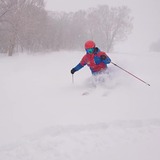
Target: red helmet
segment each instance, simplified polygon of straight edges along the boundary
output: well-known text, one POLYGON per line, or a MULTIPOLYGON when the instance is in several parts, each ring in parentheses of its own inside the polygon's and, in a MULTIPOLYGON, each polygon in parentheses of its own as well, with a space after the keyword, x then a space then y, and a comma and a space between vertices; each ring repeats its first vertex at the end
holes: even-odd
POLYGON ((85 45, 85 49, 94 48, 95 48, 96 45, 94 41, 90 40, 86 42, 85 45))

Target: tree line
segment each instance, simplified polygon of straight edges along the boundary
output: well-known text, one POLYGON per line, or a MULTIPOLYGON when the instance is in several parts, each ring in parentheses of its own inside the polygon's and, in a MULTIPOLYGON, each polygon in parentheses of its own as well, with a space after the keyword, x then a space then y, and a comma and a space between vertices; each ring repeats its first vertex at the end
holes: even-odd
POLYGON ((47 11, 45 8, 45 0, 1 0, 0 3, 0 53, 7 53, 10 57, 16 52, 30 52, 55 51, 64 49, 65 50, 80 50, 86 40, 91 39, 93 40, 104 49, 109 52, 113 50, 116 43, 120 41, 125 40, 132 29, 132 18, 130 15, 130 9, 125 6, 115 7, 110 7, 107 5, 99 6, 95 8, 91 8, 87 10, 80 10, 76 12, 61 12, 47 11))

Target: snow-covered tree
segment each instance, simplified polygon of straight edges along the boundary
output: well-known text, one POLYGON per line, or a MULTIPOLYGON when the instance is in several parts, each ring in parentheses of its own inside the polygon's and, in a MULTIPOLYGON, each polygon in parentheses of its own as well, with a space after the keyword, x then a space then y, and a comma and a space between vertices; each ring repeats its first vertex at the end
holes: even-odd
POLYGON ((99 43, 105 49, 109 52, 110 50, 111 52, 114 47, 114 45, 118 42, 126 39, 132 28, 132 19, 129 14, 130 14, 130 11, 126 6, 109 8, 109 6, 105 5, 104 6, 100 6, 97 8, 91 9, 93 10, 89 12, 88 17, 88 25, 90 33, 90 37, 99 43))
POLYGON ((14 51, 18 51, 20 49, 22 50, 28 47, 36 50, 42 42, 41 41, 41 35, 43 34, 45 19, 46 13, 44 9, 44 0, 3 0, 3 5, 6 10, 2 9, 4 10, 1 15, 0 28, 0 34, 3 38, 0 42, 5 41, 4 45, 0 49, 5 51, 8 52, 9 56, 13 56, 12 55, 14 51))

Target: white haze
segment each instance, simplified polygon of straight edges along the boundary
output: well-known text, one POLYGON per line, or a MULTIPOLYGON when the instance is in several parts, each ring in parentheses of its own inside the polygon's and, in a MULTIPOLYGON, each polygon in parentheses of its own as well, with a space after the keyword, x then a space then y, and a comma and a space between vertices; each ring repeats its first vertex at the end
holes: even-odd
POLYGON ((79 1, 71 0, 63 1, 65 0, 46 0, 46 7, 48 10, 59 11, 67 11, 67 12, 71 11, 75 11, 83 9, 87 9, 92 7, 96 7, 98 5, 102 5, 106 4, 110 6, 119 6, 124 5, 128 6, 131 10, 131 15, 134 19, 133 20, 134 27, 132 32, 129 36, 127 40, 118 44, 116 47, 116 51, 119 52, 145 52, 149 51, 150 45, 154 42, 160 39, 160 17, 159 19, 160 11, 160 1, 158 0, 106 0, 83 0, 79 1))
POLYGON ((160 57, 160 53, 129 54, 119 53, 109 54, 112 61, 151 84, 150 87, 117 68, 116 66, 110 64, 108 69, 110 74, 106 76, 106 85, 97 84, 96 88, 90 88, 88 83, 91 77, 90 70, 86 67, 74 74, 74 85, 72 82, 72 77, 69 70, 78 63, 83 54, 79 52, 58 52, 49 54, 29 55, 22 54, 11 57, 3 56, 0 57, 0 146, 0 159, 3 160, 88 160, 104 160, 108 159, 113 160, 133 160, 137 159, 144 160, 160 160, 160 154, 159 150, 160 140, 160 101, 159 97, 160 93, 160 78, 159 71, 160 65, 159 61, 160 57), (82 95, 88 90, 89 95, 82 95))

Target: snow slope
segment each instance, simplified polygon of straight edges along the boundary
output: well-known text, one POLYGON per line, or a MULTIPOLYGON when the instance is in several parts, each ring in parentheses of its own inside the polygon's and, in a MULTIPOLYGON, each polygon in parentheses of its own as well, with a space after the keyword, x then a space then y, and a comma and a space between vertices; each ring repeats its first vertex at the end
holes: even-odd
POLYGON ((86 160, 90 159, 95 160, 99 159, 104 160, 108 159, 115 160, 133 160, 138 159, 145 160, 160 160, 159 146, 160 144, 160 84, 159 63, 160 53, 117 53, 108 54, 114 62, 152 85, 150 87, 146 85, 122 71, 113 65, 109 64, 109 75, 107 75, 105 85, 98 84, 96 88, 90 88, 91 76, 89 69, 86 67, 74 74, 74 85, 72 82, 72 77, 69 70, 78 63, 83 54, 79 52, 57 52, 57 53, 34 55, 17 55, 10 57, 0 56, 0 145, 0 160, 48 160, 52 159, 59 160, 69 159, 78 160, 86 160), (86 95, 81 95, 86 91, 90 93, 86 95))

